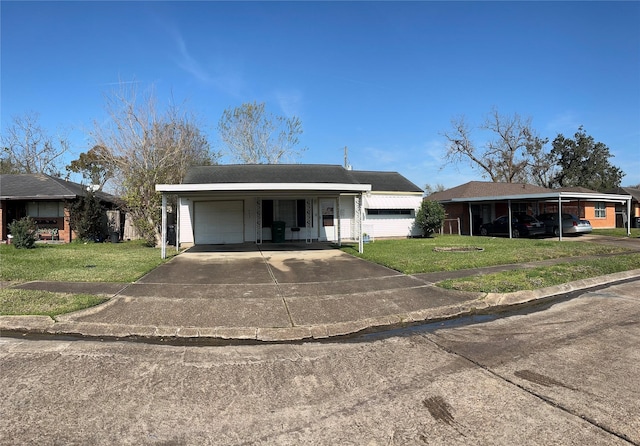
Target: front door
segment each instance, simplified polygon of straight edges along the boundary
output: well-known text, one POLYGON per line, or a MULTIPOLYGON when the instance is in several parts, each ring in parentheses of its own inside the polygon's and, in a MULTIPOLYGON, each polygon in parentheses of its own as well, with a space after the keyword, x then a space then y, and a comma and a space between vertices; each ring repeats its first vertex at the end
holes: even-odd
POLYGON ((336 233, 336 214, 335 216, 336 203, 336 199, 320 199, 319 203, 320 205, 319 241, 336 241, 337 238, 336 233))

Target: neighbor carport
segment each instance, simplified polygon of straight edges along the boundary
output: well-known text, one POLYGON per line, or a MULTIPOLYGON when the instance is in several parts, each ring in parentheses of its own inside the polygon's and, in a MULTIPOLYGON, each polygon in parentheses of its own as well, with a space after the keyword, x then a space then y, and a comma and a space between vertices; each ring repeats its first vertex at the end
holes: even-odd
MULTIPOLYGON (((472 204, 487 203, 506 203, 508 208, 508 213, 509 221, 512 217, 512 203, 516 202, 545 203, 556 203, 560 222, 563 206, 573 202, 594 202, 617 203, 626 203, 626 208, 627 216, 631 216, 631 205, 632 197, 629 195, 624 195, 597 193, 573 192, 555 191, 557 192, 551 192, 507 195, 503 196, 496 196, 453 198, 447 201, 451 203, 462 203, 468 205, 470 235, 473 235, 473 223, 472 204)), ((627 235, 630 236, 631 218, 627 218, 627 235)), ((509 223, 509 237, 512 238, 511 227, 509 223)), ((559 232, 559 240, 562 240, 562 231, 559 232)))

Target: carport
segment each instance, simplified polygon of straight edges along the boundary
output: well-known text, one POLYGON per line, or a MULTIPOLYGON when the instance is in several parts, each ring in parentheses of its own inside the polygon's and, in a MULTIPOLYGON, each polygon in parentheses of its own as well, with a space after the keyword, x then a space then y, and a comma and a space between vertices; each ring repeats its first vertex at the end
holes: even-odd
MULTIPOLYGON (((563 206, 573 202, 578 202, 578 206, 581 201, 585 202, 626 203, 627 216, 631 216, 631 205, 632 197, 628 195, 597 193, 556 191, 552 192, 521 194, 498 196, 451 198, 448 202, 453 203, 468 204, 470 235, 473 235, 473 219, 472 204, 487 203, 506 203, 508 210, 507 214, 509 219, 509 238, 512 238, 511 224, 512 212, 512 203, 517 202, 526 202, 536 204, 536 206, 546 203, 557 204, 558 216, 560 222, 562 220, 563 206)), ((627 218, 627 236, 630 236, 631 218, 627 218)), ((563 238, 561 230, 558 236, 560 242, 563 238)))
MULTIPOLYGON (((176 221, 176 239, 180 240, 181 225, 187 220, 192 226, 187 230, 194 231, 194 223, 203 226, 215 222, 218 228, 229 228, 230 232, 234 226, 242 226, 243 234, 250 235, 248 239, 235 233, 230 233, 227 243, 236 243, 253 242, 259 245, 263 243, 263 203, 275 200, 295 201, 300 203, 301 225, 296 232, 300 240, 309 244, 314 241, 314 214, 314 207, 318 207, 323 200, 331 200, 337 209, 331 209, 331 218, 336 224, 335 232, 338 244, 342 243, 341 219, 333 217, 341 215, 341 199, 355 200, 355 229, 359 247, 359 252, 363 252, 362 221, 364 195, 371 190, 371 184, 333 183, 285 183, 210 183, 188 184, 156 184, 156 190, 162 193, 162 207, 161 252, 162 258, 166 258, 167 236, 167 204, 169 195, 175 195, 178 201, 176 221), (180 214, 182 209, 192 209, 199 212, 184 218, 180 214), (243 208, 250 205, 250 209, 243 208)), ((176 249, 180 248, 177 241, 176 249)))

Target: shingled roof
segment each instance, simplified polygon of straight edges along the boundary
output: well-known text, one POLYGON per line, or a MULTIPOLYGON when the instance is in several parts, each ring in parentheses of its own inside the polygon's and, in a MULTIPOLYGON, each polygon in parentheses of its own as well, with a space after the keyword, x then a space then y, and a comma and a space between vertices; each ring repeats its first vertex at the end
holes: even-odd
POLYGON ((187 173, 182 184, 260 183, 264 184, 282 183, 284 184, 293 183, 350 184, 371 184, 373 191, 381 191, 423 192, 422 190, 397 172, 355 171, 348 170, 339 165, 313 164, 237 164, 233 165, 222 165, 202 166, 191 168, 187 173))
MULTIPOLYGON (((0 177, 0 199, 5 200, 57 200, 74 199, 80 196, 85 196, 87 192, 86 187, 80 184, 44 174, 2 174, 0 177)), ((100 191, 95 194, 102 200, 110 202, 115 202, 115 197, 109 194, 100 191)))
POLYGON ((346 170, 338 165, 281 164, 239 164, 235 165, 222 165, 202 166, 191 168, 186 174, 183 184, 209 184, 232 183, 325 183, 358 184, 357 180, 346 170))
POLYGON ((363 171, 351 171, 352 175, 362 184, 371 184, 373 191, 398 192, 418 192, 422 194, 423 190, 397 172, 363 171))
POLYGON ((552 192, 551 189, 524 183, 504 183, 490 182, 472 181, 440 192, 436 192, 427 197, 428 200, 443 202, 449 201, 453 199, 467 198, 490 197, 516 195, 535 194, 552 192))

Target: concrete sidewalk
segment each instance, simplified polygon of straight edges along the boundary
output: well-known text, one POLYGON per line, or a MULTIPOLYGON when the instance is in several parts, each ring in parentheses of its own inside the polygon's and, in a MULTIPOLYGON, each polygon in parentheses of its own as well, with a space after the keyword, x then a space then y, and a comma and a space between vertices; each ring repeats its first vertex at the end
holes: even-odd
POLYGON ((519 265, 508 265, 470 270, 408 276, 382 266, 359 259, 325 245, 295 246, 287 244, 274 246, 239 245, 231 251, 226 247, 201 247, 184 252, 132 284, 103 283, 28 282, 15 288, 91 294, 110 296, 110 301, 98 306, 52 319, 44 316, 0 316, 0 330, 5 331, 123 339, 176 340, 190 338, 206 338, 210 340, 297 341, 328 338, 389 329, 503 309, 511 305, 522 304, 577 290, 622 280, 640 277, 640 269, 534 291, 492 295, 444 290, 433 283, 445 279, 567 261, 562 259, 519 265))

